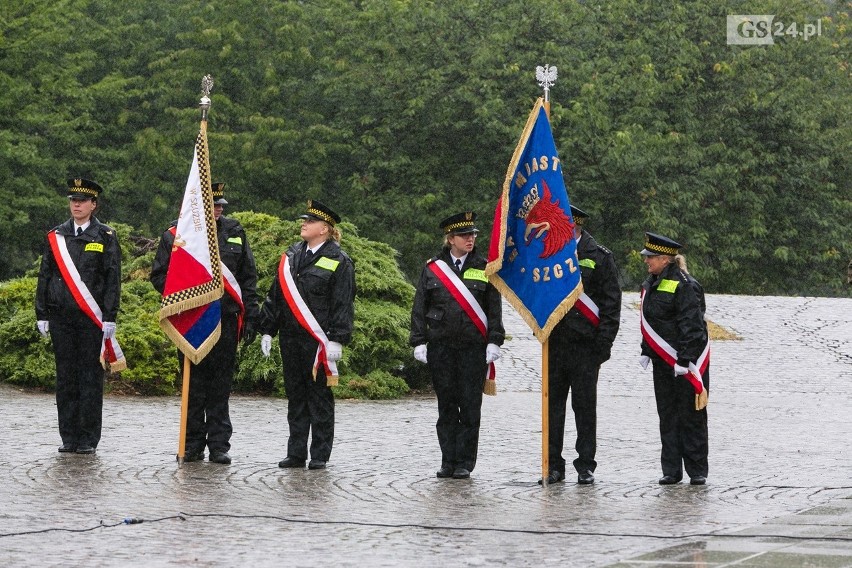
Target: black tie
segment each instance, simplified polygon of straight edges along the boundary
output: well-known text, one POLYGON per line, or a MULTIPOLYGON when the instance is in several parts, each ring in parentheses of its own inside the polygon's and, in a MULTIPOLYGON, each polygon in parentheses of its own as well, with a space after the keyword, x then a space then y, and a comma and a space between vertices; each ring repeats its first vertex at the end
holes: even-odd
POLYGON ((314 254, 312 250, 308 249, 306 249, 304 260, 305 264, 307 264, 311 261, 314 254))
POLYGON ((80 236, 82 233, 83 232, 82 227, 77 226, 76 236, 80 236))
POLYGON ((461 259, 456 259, 455 262, 455 267, 457 272, 460 272, 461 264, 461 259))

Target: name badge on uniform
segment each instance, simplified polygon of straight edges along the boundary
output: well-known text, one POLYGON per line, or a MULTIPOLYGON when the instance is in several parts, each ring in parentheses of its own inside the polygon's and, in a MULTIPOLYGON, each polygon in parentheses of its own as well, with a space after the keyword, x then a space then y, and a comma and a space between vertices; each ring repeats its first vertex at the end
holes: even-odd
POLYGON ((340 262, 327 257, 323 256, 315 264, 315 266, 321 268, 334 272, 338 266, 340 262))
POLYGON ((94 243, 89 243, 85 246, 84 251, 87 252, 96 252, 103 253, 104 249, 104 245, 101 243, 96 243, 92 242, 94 243))
POLYGON ((675 293, 678 285, 678 281, 674 280, 664 279, 658 284, 657 290, 661 292, 675 293))
POLYGON ((469 268, 464 273, 462 276, 463 279, 476 280, 487 282, 488 280, 484 270, 469 268))
POLYGON ((234 237, 229 237, 227 240, 228 243, 234 243, 232 244, 242 245, 242 238, 238 236, 234 237))

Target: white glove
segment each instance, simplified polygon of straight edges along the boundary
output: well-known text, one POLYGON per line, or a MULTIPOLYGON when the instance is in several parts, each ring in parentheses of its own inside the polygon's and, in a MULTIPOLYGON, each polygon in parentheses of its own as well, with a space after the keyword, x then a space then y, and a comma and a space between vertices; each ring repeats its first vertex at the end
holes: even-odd
POLYGON ((425 364, 427 363, 427 344, 422 344, 415 347, 413 355, 416 360, 421 362, 425 364))
POLYGON ((272 339, 271 335, 262 335, 261 344, 261 350, 264 357, 268 358, 270 355, 272 339))
POLYGON ((682 376, 687 374, 688 372, 688 368, 684 367, 681 366, 676 363, 674 366, 674 372, 675 376, 682 376))
POLYGON ((49 334, 49 321, 45 320, 37 320, 37 328, 42 337, 47 338, 49 334))
POLYGON ((485 361, 487 365, 497 360, 501 357, 501 350, 499 346, 493 343, 489 343, 486 348, 486 356, 485 361))
POLYGON ((327 357, 330 362, 335 362, 341 359, 342 355, 343 345, 337 342, 330 341, 328 345, 327 352, 327 357))
POLYGON ((110 339, 114 337, 116 332, 116 324, 113 322, 103 322, 103 334, 105 339, 110 339))
POLYGON ((643 369, 647 369, 648 366, 650 362, 650 357, 646 355, 642 355, 639 360, 639 364, 643 369))

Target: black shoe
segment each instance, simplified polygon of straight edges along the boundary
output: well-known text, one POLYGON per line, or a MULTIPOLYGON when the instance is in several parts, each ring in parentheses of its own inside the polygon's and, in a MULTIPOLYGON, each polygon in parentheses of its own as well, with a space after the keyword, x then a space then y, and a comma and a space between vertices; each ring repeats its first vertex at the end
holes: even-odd
POLYGON ((315 459, 311 459, 308 465, 308 469, 313 470, 326 469, 326 462, 322 460, 315 459))
POLYGON ((669 475, 665 475, 659 479, 659 485, 671 485, 679 483, 682 479, 680 478, 669 475))
POLYGON ((453 476, 453 468, 449 466, 442 466, 436 473, 437 478, 449 478, 453 476))
POLYGON ((468 479, 470 476, 470 471, 465 468, 461 467, 457 468, 453 471, 452 477, 455 479, 468 479))
POLYGON ((214 463, 223 464, 231 464, 231 458, 227 452, 221 451, 210 451, 209 457, 209 461, 214 463))
POLYGON ((186 450, 184 456, 184 462, 190 462, 203 461, 205 456, 204 451, 202 450, 186 450))
POLYGON ((75 453, 80 454, 92 454, 96 453, 96 448, 92 446, 88 445, 81 445, 76 448, 75 453))
MULTIPOLYGON (((564 472, 557 470, 552 470, 548 476, 546 480, 548 485, 560 482, 565 479, 564 472)), ((539 485, 542 485, 543 481, 540 479, 538 482, 539 485)))
POLYGON ((593 484, 595 479, 593 473, 589 470, 578 474, 578 484, 593 484))
POLYGON ((295 458, 288 456, 277 464, 281 468, 304 468, 305 464, 305 459, 300 459, 295 458))
POLYGON ((76 452, 77 447, 75 444, 65 443, 57 449, 61 453, 72 453, 76 452))
POLYGON ((706 477, 704 476, 695 476, 691 478, 690 483, 692 485, 705 485, 706 481, 706 477))

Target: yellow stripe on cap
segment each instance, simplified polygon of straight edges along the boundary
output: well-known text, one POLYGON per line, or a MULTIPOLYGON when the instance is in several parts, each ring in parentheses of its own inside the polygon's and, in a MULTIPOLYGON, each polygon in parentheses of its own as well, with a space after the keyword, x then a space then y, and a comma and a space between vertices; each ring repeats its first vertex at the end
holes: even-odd
POLYGON ((86 194, 94 196, 98 196, 98 192, 96 190, 87 188, 79 187, 72 187, 74 188, 69 188, 68 193, 71 194, 86 194))
POLYGON ((671 255, 673 256, 678 254, 678 249, 676 248, 659 245, 653 244, 646 241, 645 248, 651 251, 661 253, 659 254, 671 255))
POLYGON ((333 226, 335 225, 335 221, 331 216, 324 212, 314 208, 308 208, 307 211, 308 214, 318 217, 329 224, 333 226))
POLYGON ((450 233, 457 229, 466 227, 470 227, 474 226, 474 221, 462 221, 447 226, 445 229, 445 233, 450 233))

